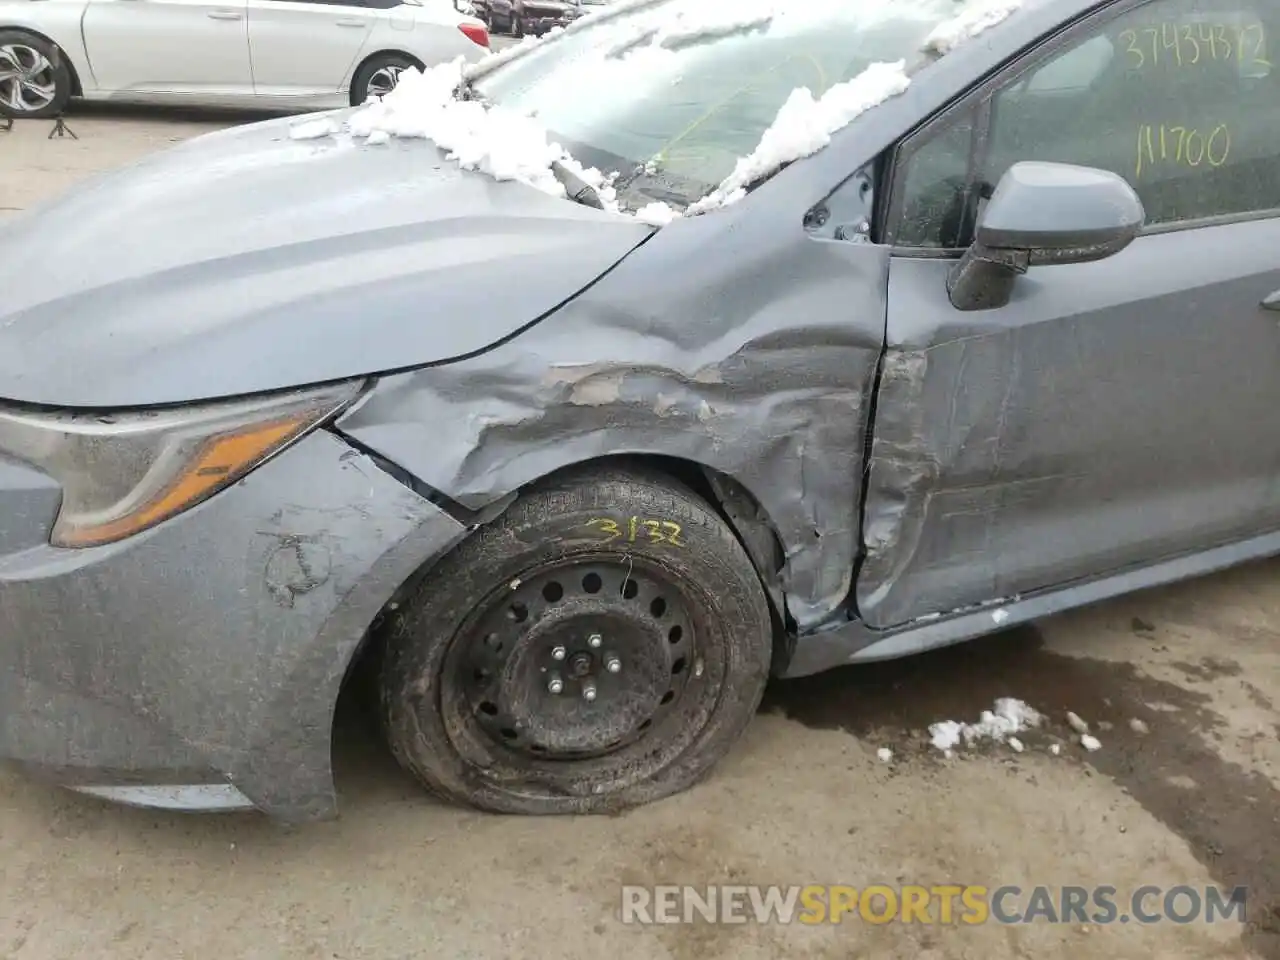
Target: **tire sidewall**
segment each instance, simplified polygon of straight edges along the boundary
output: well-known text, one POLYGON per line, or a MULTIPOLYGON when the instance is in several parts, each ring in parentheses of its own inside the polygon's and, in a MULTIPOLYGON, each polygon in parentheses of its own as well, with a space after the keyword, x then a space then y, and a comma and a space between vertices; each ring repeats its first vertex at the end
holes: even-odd
POLYGON ((10 43, 28 46, 40 52, 54 63, 55 91, 54 99, 46 106, 38 110, 14 115, 14 119, 23 120, 52 119, 61 114, 64 110, 71 97, 73 83, 71 70, 65 53, 55 45, 39 37, 17 30, 0 30, 0 45, 10 43))
POLYGON ((382 54, 375 57, 362 66, 354 76, 349 96, 352 106, 361 106, 369 101, 370 94, 369 85, 374 75, 378 70, 391 66, 406 69, 416 69, 420 66, 406 57, 389 54, 382 54))
POLYGON ((548 518, 521 501, 503 521, 481 531, 450 557, 391 622, 381 688, 389 742, 400 763, 446 795, 504 813, 581 813, 634 805, 674 793, 696 782, 741 733, 757 709, 769 668, 772 640, 767 602, 747 555, 717 517, 690 494, 686 498, 639 496, 610 510, 606 501, 624 487, 649 492, 632 482, 602 485, 577 498, 579 503, 554 494, 549 498, 559 509, 548 518), (675 574, 687 599, 704 607, 699 649, 709 672, 718 668, 720 684, 714 701, 698 707, 698 723, 648 755, 656 759, 663 751, 674 753, 645 778, 621 784, 615 776, 585 781, 582 792, 552 795, 498 787, 464 759, 457 746, 459 731, 450 732, 441 700, 441 671, 458 629, 473 608, 497 586, 546 561, 600 552, 601 534, 588 523, 605 513, 621 515, 633 510, 642 515, 660 510, 680 522, 688 548, 682 552, 649 543, 626 544, 634 554, 675 574), (500 552, 506 556, 496 564, 489 559, 500 552))

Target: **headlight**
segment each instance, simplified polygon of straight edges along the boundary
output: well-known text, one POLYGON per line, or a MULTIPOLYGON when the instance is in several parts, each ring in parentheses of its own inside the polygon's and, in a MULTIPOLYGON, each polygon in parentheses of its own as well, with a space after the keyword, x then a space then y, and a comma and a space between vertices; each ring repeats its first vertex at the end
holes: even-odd
POLYGON ((50 540, 57 547, 86 547, 120 540, 149 528, 197 504, 231 484, 354 400, 361 393, 362 381, 245 400, 111 415, 68 413, 22 413, 0 410, 0 449, 38 467, 60 483, 64 495, 50 540))

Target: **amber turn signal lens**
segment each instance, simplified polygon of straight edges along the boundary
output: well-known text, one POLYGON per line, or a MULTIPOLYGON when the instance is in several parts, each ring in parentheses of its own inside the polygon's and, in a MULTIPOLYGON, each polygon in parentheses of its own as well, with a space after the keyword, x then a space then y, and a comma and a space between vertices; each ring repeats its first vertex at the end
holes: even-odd
POLYGON ((140 532, 197 504, 245 475, 270 454, 295 437, 314 422, 314 412, 308 411, 290 417, 256 425, 206 440, 181 472, 153 497, 128 514, 97 525, 58 526, 54 529, 53 543, 58 546, 85 547, 116 541, 140 532))

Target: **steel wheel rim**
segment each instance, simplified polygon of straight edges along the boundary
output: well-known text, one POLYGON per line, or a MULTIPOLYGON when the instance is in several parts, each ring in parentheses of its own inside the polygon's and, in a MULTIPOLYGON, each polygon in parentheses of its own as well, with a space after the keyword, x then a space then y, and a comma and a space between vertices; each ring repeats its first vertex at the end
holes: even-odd
POLYGON ((368 85, 367 94, 380 98, 393 90, 397 84, 399 76, 404 68, 399 66, 389 65, 377 69, 371 76, 368 85))
POLYGON ((16 114, 31 113, 41 110, 54 102, 57 92, 57 85, 54 64, 40 51, 26 44, 7 44, 0 47, 0 103, 9 111, 16 114))
POLYGON ((693 699, 689 689, 702 682, 704 670, 689 598, 658 565, 609 555, 543 566, 488 596, 462 626, 442 665, 442 702, 451 703, 467 728, 463 736, 519 767, 546 767, 569 761, 606 761, 673 724, 680 727, 693 699))

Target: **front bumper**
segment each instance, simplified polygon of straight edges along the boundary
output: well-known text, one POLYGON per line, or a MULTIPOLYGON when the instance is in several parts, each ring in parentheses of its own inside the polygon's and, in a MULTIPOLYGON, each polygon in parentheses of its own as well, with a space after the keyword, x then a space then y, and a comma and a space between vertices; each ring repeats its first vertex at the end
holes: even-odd
POLYGON ((139 536, 103 547, 69 551, 35 543, 27 528, 39 514, 43 485, 12 464, 0 472, 0 758, 58 783, 123 802, 183 809, 232 809, 251 805, 283 820, 310 820, 337 814, 329 751, 336 696, 349 662, 371 623, 408 577, 453 546, 466 533, 462 526, 329 432, 313 433, 213 499, 139 536), (6 517, 5 503, 32 507, 6 517), (2 536, 6 525, 24 537, 2 536))

